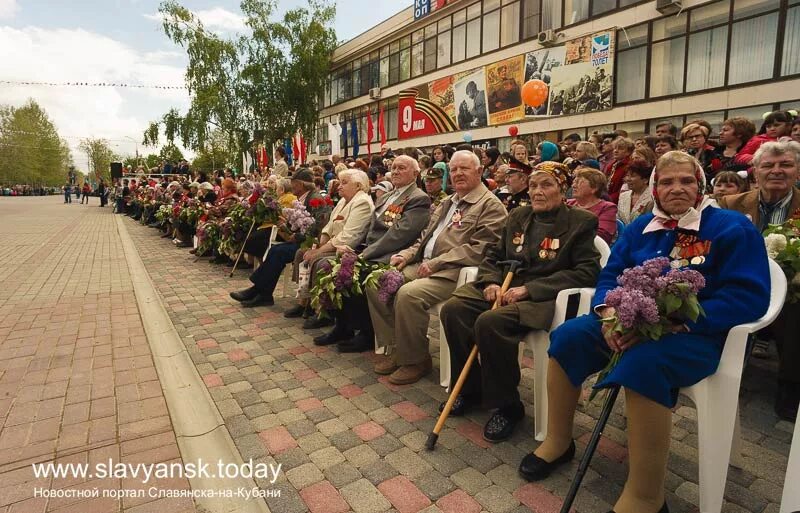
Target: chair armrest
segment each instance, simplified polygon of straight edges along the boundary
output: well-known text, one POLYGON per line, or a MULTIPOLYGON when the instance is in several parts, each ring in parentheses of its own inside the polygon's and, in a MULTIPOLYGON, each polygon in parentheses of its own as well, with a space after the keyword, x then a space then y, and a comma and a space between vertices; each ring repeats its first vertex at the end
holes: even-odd
POLYGON ((474 266, 470 266, 466 267, 463 267, 460 271, 456 287, 459 287, 467 283, 473 282, 477 279, 478 267, 474 266))
POLYGON ((556 306, 550 330, 552 331, 566 320, 567 310, 569 298, 576 294, 580 294, 579 306, 575 316, 588 313, 594 290, 593 288, 570 288, 559 291, 556 301, 556 306))

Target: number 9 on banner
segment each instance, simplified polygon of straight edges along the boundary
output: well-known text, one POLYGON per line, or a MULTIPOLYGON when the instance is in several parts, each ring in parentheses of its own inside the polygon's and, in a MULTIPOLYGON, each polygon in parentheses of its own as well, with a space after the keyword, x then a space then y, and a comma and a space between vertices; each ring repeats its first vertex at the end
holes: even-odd
POLYGON ((413 113, 412 110, 412 106, 407 105, 402 108, 402 132, 410 132, 412 129, 412 117, 413 113))

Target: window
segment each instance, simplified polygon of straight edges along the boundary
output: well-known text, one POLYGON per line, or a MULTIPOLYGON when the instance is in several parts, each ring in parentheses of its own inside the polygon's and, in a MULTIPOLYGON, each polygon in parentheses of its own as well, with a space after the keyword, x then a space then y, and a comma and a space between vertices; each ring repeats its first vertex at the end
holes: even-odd
POLYGON ((387 87, 389 84, 389 57, 382 57, 380 61, 380 74, 379 87, 387 87))
POLYGON ((781 75, 785 76, 800 73, 800 7, 795 7, 787 10, 783 48, 781 75))
POLYGON ((617 37, 616 74, 615 78, 617 103, 645 99, 646 79, 647 53, 648 27, 646 23, 624 30, 618 30, 617 37))
POLYGON ((615 130, 620 129, 625 131, 628 133, 628 137, 634 139, 642 136, 646 134, 644 121, 635 121, 637 122, 620 123, 616 124, 615 130))
POLYGON ((467 27, 466 44, 466 57, 467 59, 478 56, 480 54, 481 38, 481 20, 480 18, 469 21, 466 26, 467 27))
POLYGON ((437 53, 437 67, 441 68, 449 65, 451 57, 451 49, 450 30, 438 34, 437 53))
POLYGON ((650 96, 654 97, 679 93, 683 91, 683 72, 685 52, 685 37, 680 37, 652 44, 651 55, 650 96))
POLYGON ((483 53, 486 53, 495 50, 499 47, 500 25, 500 10, 496 10, 484 15, 483 20, 483 53))
POLYGON ((519 31, 520 7, 519 0, 503 7, 501 13, 500 40, 500 46, 505 47, 517 43, 519 40, 519 31))
POLYGON ((686 122, 697 119, 703 119, 711 125, 712 130, 711 134, 714 138, 719 132, 723 122, 726 119, 724 111, 715 111, 711 112, 706 112, 694 114, 689 114, 685 116, 686 122))
POLYGON ((353 90, 352 91, 352 97, 356 97, 360 95, 361 89, 361 67, 353 70, 352 86, 353 90))
POLYGON ((410 79, 410 48, 406 48, 400 51, 400 77, 399 79, 401 82, 410 79))
POLYGON ((732 31, 728 84, 732 85, 770 78, 773 76, 778 24, 778 12, 772 13, 732 24, 732 31))
POLYGON ((389 58, 389 85, 393 85, 399 82, 400 60, 399 53, 393 53, 389 58))
POLYGON ((412 77, 420 76, 423 72, 423 43, 419 43, 412 46, 411 63, 411 73, 412 77))
POLYGON ((616 8, 616 0, 593 0, 592 7, 592 15, 593 17, 614 9, 616 8))
POLYGON ((542 0, 541 25, 542 30, 551 29, 557 29, 561 27, 562 9, 562 0, 542 0))
POLYGON ((565 21, 566 25, 574 24, 588 19, 589 13, 589 2, 585 0, 565 0, 565 21))
POLYGON ((466 56, 466 25, 462 25, 454 27, 452 34, 452 62, 455 63, 464 60, 466 56))
POLYGON ((691 34, 689 40, 686 91, 692 91, 710 89, 724 85, 724 80, 726 57, 728 26, 726 25, 717 28, 691 34))
POLYGON ((522 27, 523 39, 529 39, 537 36, 540 30, 540 0, 522 0, 522 27))
POLYGON ((427 73, 434 71, 436 69, 437 47, 437 41, 435 37, 434 38, 428 39, 424 42, 424 72, 427 73))
POLYGON ((773 111, 773 105, 769 104, 767 105, 763 105, 738 109, 729 110, 727 116, 728 119, 735 117, 744 117, 753 122, 757 130, 760 128, 763 123, 763 119, 762 117, 763 113, 773 111))
POLYGON ((393 106, 389 107, 386 112, 385 121, 387 125, 386 127, 387 135, 387 139, 397 139, 398 121, 398 109, 396 101, 393 106))

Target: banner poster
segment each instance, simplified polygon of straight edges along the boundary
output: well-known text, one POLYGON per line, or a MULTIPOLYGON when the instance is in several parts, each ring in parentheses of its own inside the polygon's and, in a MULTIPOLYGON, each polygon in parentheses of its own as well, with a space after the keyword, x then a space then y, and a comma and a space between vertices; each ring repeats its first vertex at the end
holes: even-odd
MULTIPOLYGON (((525 77, 524 82, 536 79, 541 80, 550 86, 551 82, 553 70, 563 65, 565 54, 565 46, 546 48, 527 53, 525 57, 526 64, 525 69, 525 77)), ((540 107, 535 108, 528 106, 525 107, 525 116, 545 116, 548 112, 549 101, 545 101, 540 107)))
POLYGON ((615 30, 611 30, 585 36, 569 41, 565 45, 564 65, 553 69, 551 75, 549 107, 548 115, 562 115, 592 112, 610 109, 612 105, 613 51, 615 30))
POLYGON ((525 109, 520 92, 524 80, 525 68, 525 59, 524 54, 485 66, 488 103, 488 110, 489 124, 494 125, 512 122, 523 118, 525 109))
POLYGON ((488 121, 486 93, 486 85, 484 68, 479 68, 466 74, 461 78, 456 80, 454 84, 454 99, 457 129, 465 130, 487 126, 488 121))
MULTIPOLYGON (((398 107, 398 139, 404 139, 457 131, 452 115, 448 113, 446 108, 442 108, 436 101, 431 99, 429 84, 422 84, 416 87, 399 91, 398 107)), ((441 96, 436 99, 441 100, 441 96)))

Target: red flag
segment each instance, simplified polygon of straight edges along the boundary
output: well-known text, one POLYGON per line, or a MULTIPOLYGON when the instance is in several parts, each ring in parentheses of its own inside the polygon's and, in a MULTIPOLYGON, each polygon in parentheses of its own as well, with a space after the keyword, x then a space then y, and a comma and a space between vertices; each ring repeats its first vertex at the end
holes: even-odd
POLYGON ((295 159, 298 164, 305 164, 307 145, 302 135, 302 133, 299 128, 292 140, 293 144, 293 155, 295 159))
POLYGON ((379 127, 378 127, 380 138, 381 146, 384 146, 386 143, 386 134, 384 118, 384 112, 383 105, 381 105, 379 113, 378 122, 379 127))
POLYGON ((371 143, 374 137, 374 128, 371 116, 371 112, 368 108, 367 115, 367 142, 368 154, 371 155, 371 143))

